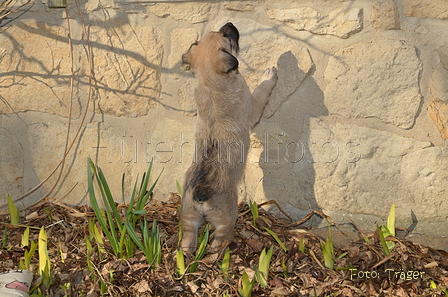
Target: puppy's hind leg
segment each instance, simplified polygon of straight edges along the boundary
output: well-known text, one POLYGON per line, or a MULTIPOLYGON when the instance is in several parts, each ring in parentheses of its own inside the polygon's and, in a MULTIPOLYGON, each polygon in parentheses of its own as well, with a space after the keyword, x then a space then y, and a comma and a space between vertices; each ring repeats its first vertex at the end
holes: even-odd
POLYGON ((276 68, 273 67, 266 70, 262 76, 260 85, 254 90, 252 94, 252 98, 253 112, 251 118, 253 126, 258 122, 263 112, 265 106, 268 101, 270 95, 277 83, 278 77, 276 68))
POLYGON ((182 205, 182 209, 180 217, 182 234, 181 247, 184 252, 193 253, 196 251, 197 247, 198 230, 204 222, 204 219, 202 215, 192 204, 197 202, 190 202, 189 204, 185 203, 182 205))
POLYGON ((214 249, 219 248, 225 240, 229 243, 233 242, 234 237, 235 227, 238 216, 237 195, 234 197, 220 197, 216 200, 220 205, 211 205, 211 209, 207 210, 206 215, 206 219, 215 229, 213 235, 214 237, 210 248, 214 249))

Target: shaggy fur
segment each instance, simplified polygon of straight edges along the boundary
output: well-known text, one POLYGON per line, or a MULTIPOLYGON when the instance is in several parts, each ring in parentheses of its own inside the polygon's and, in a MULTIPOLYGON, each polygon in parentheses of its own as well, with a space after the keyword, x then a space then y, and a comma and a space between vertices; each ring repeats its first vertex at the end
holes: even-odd
POLYGON ((206 221, 210 222, 215 228, 214 237, 211 248, 216 248, 226 241, 231 242, 238 213, 237 204, 237 186, 241 179, 244 171, 245 163, 250 143, 250 130, 259 120, 272 90, 276 86, 277 76, 275 67, 266 70, 261 83, 251 95, 245 80, 238 72, 238 61, 236 57, 239 47, 238 43, 239 33, 234 24, 228 23, 217 32, 212 32, 203 37, 199 42, 192 44, 188 52, 182 56, 182 60, 194 71, 198 80, 198 87, 195 91, 195 98, 198 114, 195 136, 196 150, 195 160, 186 173, 181 213, 182 232, 183 236, 181 246, 186 252, 192 252, 196 249, 198 228, 206 221))

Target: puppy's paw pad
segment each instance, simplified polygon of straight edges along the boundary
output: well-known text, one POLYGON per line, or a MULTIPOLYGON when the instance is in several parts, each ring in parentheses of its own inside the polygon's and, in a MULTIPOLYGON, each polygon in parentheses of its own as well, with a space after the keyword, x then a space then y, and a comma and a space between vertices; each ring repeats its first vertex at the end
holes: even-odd
POLYGON ((277 81, 278 77, 277 73, 277 69, 274 67, 270 67, 272 68, 267 69, 264 73, 261 80, 264 81, 268 80, 277 81))

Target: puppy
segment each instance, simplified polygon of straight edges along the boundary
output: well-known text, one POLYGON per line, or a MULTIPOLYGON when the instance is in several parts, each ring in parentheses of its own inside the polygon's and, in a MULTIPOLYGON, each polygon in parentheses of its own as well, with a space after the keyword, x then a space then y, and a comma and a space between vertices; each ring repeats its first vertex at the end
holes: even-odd
POLYGON ((250 143, 250 130, 259 120, 270 95, 277 82, 277 72, 275 67, 268 69, 263 75, 261 84, 251 94, 245 81, 238 71, 238 61, 236 57, 239 49, 239 33, 236 27, 231 23, 227 23, 217 32, 210 32, 198 42, 192 44, 187 53, 182 56, 183 62, 195 72, 198 84, 195 94, 198 115, 195 134, 195 159, 186 174, 180 214, 182 235, 181 246, 185 252, 194 252, 197 246, 197 240, 198 230, 205 221, 210 222, 215 228, 212 248, 219 248, 223 242, 229 242, 233 240, 234 229, 238 214, 237 202, 238 198, 237 187, 243 175, 246 159, 250 143))

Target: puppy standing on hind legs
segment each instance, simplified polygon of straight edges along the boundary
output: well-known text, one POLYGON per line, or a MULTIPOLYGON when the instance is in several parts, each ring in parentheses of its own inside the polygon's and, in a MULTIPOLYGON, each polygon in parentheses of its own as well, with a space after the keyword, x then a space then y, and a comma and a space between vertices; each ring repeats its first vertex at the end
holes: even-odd
POLYGON ((210 32, 198 42, 192 44, 187 53, 182 56, 182 60, 194 71, 198 80, 198 86, 195 92, 195 98, 198 114, 195 135, 195 160, 186 173, 180 216, 183 237, 181 243, 183 250, 190 253, 194 252, 197 246, 198 231, 202 224, 207 221, 215 227, 212 248, 217 248, 224 242, 233 240, 235 224, 238 216, 237 199, 238 201, 237 186, 244 172, 245 163, 250 143, 250 130, 259 120, 270 95, 277 82, 277 73, 274 67, 267 70, 263 75, 261 84, 251 94, 245 81, 238 71, 238 61, 236 57, 239 47, 238 43, 239 33, 236 27, 231 23, 227 23, 217 32, 210 32))

